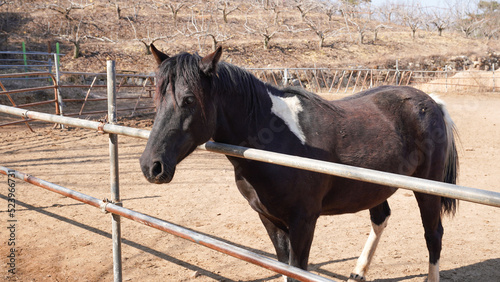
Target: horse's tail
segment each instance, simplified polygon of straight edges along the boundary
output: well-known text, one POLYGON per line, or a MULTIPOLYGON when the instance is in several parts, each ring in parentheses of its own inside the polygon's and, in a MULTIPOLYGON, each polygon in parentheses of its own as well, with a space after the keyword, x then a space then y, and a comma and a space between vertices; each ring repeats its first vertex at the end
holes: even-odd
MULTIPOLYGON (((444 102, 435 95, 431 94, 432 99, 437 103, 442 113, 445 122, 447 139, 447 149, 445 167, 445 175, 443 181, 447 183, 456 184, 458 173, 459 164, 458 160, 458 156, 456 147, 455 136, 457 132, 455 125, 448 111, 444 102)), ((441 198, 442 209, 442 213, 445 213, 454 215, 457 209, 457 200, 445 197, 441 198)))

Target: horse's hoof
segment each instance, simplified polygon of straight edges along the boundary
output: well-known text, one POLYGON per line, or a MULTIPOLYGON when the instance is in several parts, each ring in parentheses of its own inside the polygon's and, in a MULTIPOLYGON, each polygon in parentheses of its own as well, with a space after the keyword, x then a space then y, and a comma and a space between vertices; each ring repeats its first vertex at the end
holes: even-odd
POLYGON ((357 274, 351 273, 349 278, 348 281, 349 282, 357 282, 366 281, 366 278, 363 276, 357 274))

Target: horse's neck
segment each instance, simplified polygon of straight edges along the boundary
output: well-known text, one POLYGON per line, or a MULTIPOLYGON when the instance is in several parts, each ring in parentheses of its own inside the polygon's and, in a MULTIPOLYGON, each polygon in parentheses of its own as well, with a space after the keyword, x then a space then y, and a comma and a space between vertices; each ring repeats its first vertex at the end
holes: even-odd
POLYGON ((257 136, 259 130, 266 126, 271 115, 270 108, 270 100, 267 93, 268 89, 273 89, 273 91, 279 91, 259 80, 254 78, 245 85, 236 85, 227 91, 220 93, 220 101, 218 111, 217 127, 216 132, 213 137, 215 141, 231 143, 231 144, 242 145, 250 138, 257 136))

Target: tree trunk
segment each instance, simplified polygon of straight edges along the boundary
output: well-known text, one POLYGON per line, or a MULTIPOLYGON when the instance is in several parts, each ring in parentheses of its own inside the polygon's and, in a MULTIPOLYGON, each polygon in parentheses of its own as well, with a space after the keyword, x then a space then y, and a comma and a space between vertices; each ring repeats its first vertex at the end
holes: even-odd
POLYGON ((115 2, 115 6, 116 10, 117 20, 120 20, 121 18, 121 9, 118 4, 118 3, 115 2))
POLYGON ((319 36, 318 46, 318 50, 321 50, 324 44, 324 39, 326 39, 322 36, 319 36))
POLYGON ((216 51, 218 41, 217 40, 215 36, 214 35, 210 35, 210 36, 212 40, 212 51, 216 52, 214 51, 216 51))
POLYGON ((266 36, 264 36, 264 49, 267 50, 268 50, 269 46, 270 37, 266 36))
POLYGON ((177 26, 177 22, 178 12, 180 10, 175 10, 177 11, 173 11, 173 14, 174 26, 177 26))
POLYGON ((143 42, 145 52, 143 53, 146 55, 151 55, 150 46, 150 44, 148 44, 145 42, 141 41, 142 44, 143 42))
POLYGON ((361 45, 365 42, 363 42, 364 40, 364 34, 363 32, 359 32, 358 44, 361 45))
POLYGON ((76 41, 73 41, 74 47, 73 54, 73 58, 76 59, 80 57, 80 43, 77 39, 76 41))
POLYGON ((227 11, 227 7, 224 7, 223 12, 223 18, 224 24, 225 22, 227 25, 228 21, 227 15, 228 17, 227 11))

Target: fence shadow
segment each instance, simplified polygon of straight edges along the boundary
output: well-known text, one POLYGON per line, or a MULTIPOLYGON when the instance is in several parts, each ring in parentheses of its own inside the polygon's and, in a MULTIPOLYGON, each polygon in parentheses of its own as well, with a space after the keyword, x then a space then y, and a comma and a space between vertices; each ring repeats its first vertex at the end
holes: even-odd
MULTIPOLYGON (((231 279, 205 269, 164 253, 141 244, 124 238, 122 238, 122 243, 124 244, 140 250, 188 269, 201 275, 219 281, 232 281, 231 279)), ((23 207, 25 210, 29 210, 37 212, 41 214, 86 230, 111 240, 112 238, 112 234, 91 226, 78 222, 74 220, 46 210, 47 207, 37 207, 19 200, 16 200, 16 205, 23 207)), ((209 234, 205 234, 201 232, 184 227, 185 228, 197 233, 240 247, 258 254, 276 259, 274 255, 263 251, 238 244, 209 234)), ((277 275, 257 280, 250 280, 255 282, 264 281, 280 277, 282 275, 276 274, 277 275)), ((9 199, 4 195, 0 193, 0 198, 7 201, 9 199)), ((74 205, 86 205, 82 203, 77 203, 74 205)), ((112 259, 110 251, 110 260, 112 259)))
MULTIPOLYGON (((469 265, 453 269, 440 271, 440 281, 445 282, 454 282, 458 281, 463 282, 490 281, 500 281, 500 257, 495 259, 489 259, 484 261, 469 265)), ((386 282, 405 281, 409 279, 418 278, 424 278, 427 276, 427 272, 422 274, 397 277, 386 279, 374 279, 373 282, 386 282)))

